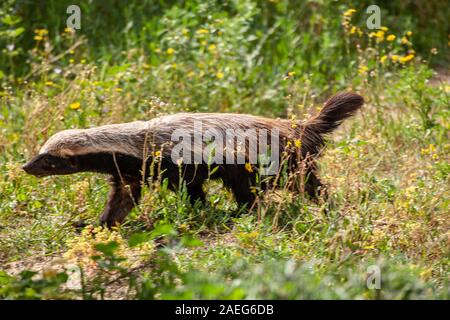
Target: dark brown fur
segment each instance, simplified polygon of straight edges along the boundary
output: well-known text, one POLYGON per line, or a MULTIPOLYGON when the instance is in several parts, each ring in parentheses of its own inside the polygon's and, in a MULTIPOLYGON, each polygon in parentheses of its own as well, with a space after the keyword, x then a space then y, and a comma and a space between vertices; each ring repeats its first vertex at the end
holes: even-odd
MULTIPOLYGON (((216 128, 223 131, 227 128, 240 129, 254 128, 258 130, 265 129, 272 130, 277 128, 280 132, 280 149, 281 161, 287 160, 289 174, 294 176, 301 175, 303 179, 303 189, 313 200, 323 192, 323 184, 317 176, 315 160, 325 143, 324 137, 338 127, 342 121, 355 113, 363 104, 362 96, 352 93, 341 93, 327 101, 319 114, 306 122, 279 120, 244 115, 222 114, 180 114, 158 118, 147 123, 141 122, 106 126, 84 130, 72 130, 56 134, 41 148, 41 153, 24 166, 24 171, 37 176, 41 176, 89 171, 103 173, 111 175, 111 189, 106 207, 102 213, 100 221, 110 227, 122 222, 131 210, 140 201, 142 181, 147 181, 151 175, 154 179, 157 175, 150 172, 150 164, 156 159, 152 156, 155 151, 161 150, 161 154, 158 158, 159 175, 164 179, 168 179, 170 188, 175 191, 179 188, 180 181, 184 181, 192 204, 198 201, 204 202, 205 196, 202 186, 206 179, 221 179, 226 187, 232 191, 238 204, 251 206, 256 197, 250 190, 256 183, 256 169, 252 173, 242 164, 177 164, 172 162, 170 156, 171 145, 165 143, 170 141, 171 133, 180 126, 193 130, 192 124, 195 119, 205 122, 205 128, 216 128), (288 143, 297 140, 301 140, 301 150, 294 148, 288 143)), ((275 176, 260 184, 263 189, 279 186, 275 176)), ((295 183, 289 189, 299 191, 295 183)))

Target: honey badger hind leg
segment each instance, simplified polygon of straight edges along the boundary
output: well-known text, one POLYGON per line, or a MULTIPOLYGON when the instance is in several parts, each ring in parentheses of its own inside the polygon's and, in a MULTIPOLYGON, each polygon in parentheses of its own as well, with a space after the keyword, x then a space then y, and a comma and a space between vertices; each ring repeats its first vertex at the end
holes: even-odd
POLYGON ((321 180, 317 175, 317 170, 315 162, 310 162, 306 167, 303 174, 301 171, 294 172, 292 178, 289 182, 288 186, 288 190, 296 194, 306 194, 307 198, 308 198, 317 204, 321 198, 325 200, 328 198, 327 187, 321 180))
POLYGON ((141 181, 138 179, 128 179, 124 181, 114 176, 111 180, 111 188, 106 206, 100 218, 100 224, 110 228, 121 223, 131 211, 134 206, 138 204, 141 194, 141 181))
POLYGON ((312 170, 311 170, 306 174, 305 181, 305 191, 313 202, 319 202, 319 198, 322 198, 326 200, 328 197, 327 189, 325 184, 318 178, 316 173, 312 170))
POLYGON ((311 201, 320 206, 321 209, 325 215, 329 215, 331 211, 335 209, 336 207, 333 197, 329 196, 328 188, 327 184, 324 183, 319 179, 314 171, 310 171, 306 178, 305 187, 305 191, 311 201))

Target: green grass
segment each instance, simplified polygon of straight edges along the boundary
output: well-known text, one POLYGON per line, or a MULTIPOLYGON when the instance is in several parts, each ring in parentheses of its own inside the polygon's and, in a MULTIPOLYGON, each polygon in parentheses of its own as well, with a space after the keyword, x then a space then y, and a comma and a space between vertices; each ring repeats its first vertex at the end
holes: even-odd
POLYGON ((111 5, 82 3, 82 29, 74 34, 64 30, 66 2, 48 0, 47 5, 9 0, 1 6, 0 43, 5 50, 0 57, 0 297, 40 299, 69 298, 114 298, 151 299, 183 298, 266 299, 448 299, 449 215, 450 210, 449 77, 441 70, 448 65, 448 7, 434 0, 418 9, 412 0, 381 5, 384 34, 371 35, 365 26, 365 6, 359 2, 219 1, 186 1, 183 6, 173 2, 140 1, 111 5), (244 112, 272 117, 308 117, 330 94, 346 88, 361 93, 367 101, 361 112, 336 130, 320 162, 320 174, 330 187, 330 201, 317 204, 284 191, 266 193, 252 212, 240 212, 231 195, 218 182, 208 182, 208 206, 190 207, 184 191, 172 194, 164 183, 144 189, 142 202, 119 229, 111 231, 92 227, 78 228, 80 220, 95 226, 109 191, 104 176, 87 174, 39 179, 26 175, 20 168, 53 133, 63 129, 154 118, 159 115, 184 111, 244 112), (381 272, 381 290, 371 290, 365 285, 369 266, 377 266, 381 272), (350 8, 358 9, 351 17, 342 15, 350 8), (386 41, 389 34, 396 35, 395 41, 386 41))

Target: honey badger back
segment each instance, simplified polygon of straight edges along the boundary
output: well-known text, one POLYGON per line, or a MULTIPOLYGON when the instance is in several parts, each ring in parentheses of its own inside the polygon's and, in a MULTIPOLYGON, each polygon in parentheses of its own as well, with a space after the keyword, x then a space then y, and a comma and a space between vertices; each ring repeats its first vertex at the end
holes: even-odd
POLYGON ((328 100, 319 114, 306 122, 293 122, 289 120, 278 120, 239 114, 201 113, 183 113, 156 118, 148 122, 141 121, 103 126, 89 129, 67 130, 57 133, 48 140, 41 149, 38 155, 23 167, 25 171, 36 176, 45 176, 89 171, 108 174, 112 177, 109 198, 100 220, 102 224, 109 226, 121 223, 135 205, 140 201, 142 183, 150 176, 154 177, 160 174, 163 179, 168 178, 170 189, 177 190, 180 180, 184 181, 192 203, 205 200, 205 195, 202 188, 203 182, 208 179, 221 179, 226 187, 230 188, 239 204, 251 204, 254 200, 254 195, 250 190, 256 180, 256 169, 246 167, 255 145, 251 144, 248 133, 256 133, 257 149, 260 144, 260 132, 265 131, 269 134, 275 131, 280 135, 276 147, 270 139, 266 140, 272 149, 277 149, 280 158, 286 150, 290 157, 288 170, 295 172, 298 168, 298 163, 306 158, 306 170, 302 172, 306 175, 305 190, 312 198, 317 196, 322 185, 316 174, 314 159, 323 147, 325 136, 337 128, 344 119, 354 114, 363 104, 362 96, 352 93, 340 93, 328 100), (227 134, 228 130, 234 130, 233 134, 245 142, 241 147, 233 142, 232 160, 231 164, 227 147, 227 134), (179 142, 189 142, 183 146, 190 146, 188 158, 174 157, 176 147, 184 144, 179 142), (212 131, 214 136, 212 140, 200 139, 200 143, 195 143, 195 137, 211 134, 212 131), (290 147, 293 141, 302 141, 300 150, 290 147), (160 173, 150 172, 150 167, 157 167, 161 169, 160 173), (215 149, 207 149, 211 146, 210 141, 214 141, 215 149), (158 166, 149 166, 153 161, 157 161, 158 166), (214 156, 215 162, 211 163, 209 156, 214 156), (235 161, 244 158, 244 162, 235 161))

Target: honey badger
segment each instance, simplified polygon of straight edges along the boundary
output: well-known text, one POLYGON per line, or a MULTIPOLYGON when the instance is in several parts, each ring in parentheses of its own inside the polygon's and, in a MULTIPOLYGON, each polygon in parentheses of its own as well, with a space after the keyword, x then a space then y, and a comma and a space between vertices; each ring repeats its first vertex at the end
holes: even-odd
MULTIPOLYGON (((139 200, 141 195, 142 181, 148 182, 156 161, 163 179, 168 179, 170 188, 174 191, 178 189, 180 182, 184 182, 191 202, 204 201, 205 195, 202 186, 206 179, 221 179, 225 187, 230 188, 239 205, 251 204, 256 197, 250 188, 256 184, 257 173, 246 163, 215 162, 211 167, 211 162, 192 163, 174 160, 171 156, 174 146, 171 140, 176 129, 182 129, 195 135, 195 121, 202 122, 202 130, 211 129, 224 134, 228 129, 257 130, 278 130, 279 138, 279 158, 286 154, 287 149, 289 157, 288 168, 289 172, 298 172, 299 164, 303 159, 312 159, 306 163, 304 190, 311 198, 317 198, 323 186, 317 175, 315 161, 325 143, 325 137, 340 125, 343 120, 353 115, 363 104, 363 98, 358 94, 347 92, 337 94, 328 100, 318 114, 305 122, 279 119, 272 119, 244 114, 204 113, 182 113, 160 117, 147 121, 137 121, 128 123, 107 125, 86 129, 75 129, 65 130, 55 134, 40 149, 39 154, 22 167, 26 172, 35 176, 63 175, 81 172, 96 172, 111 175, 111 187, 108 201, 100 219, 101 223, 110 227, 122 222, 139 200), (296 141, 297 148, 292 148, 292 141, 296 141)), ((250 145, 246 142, 243 152, 248 155, 250 145)))

